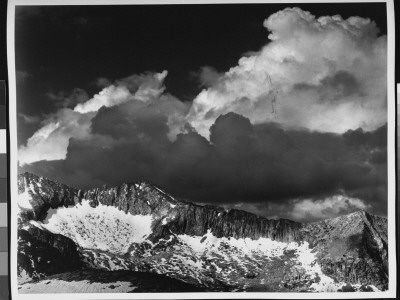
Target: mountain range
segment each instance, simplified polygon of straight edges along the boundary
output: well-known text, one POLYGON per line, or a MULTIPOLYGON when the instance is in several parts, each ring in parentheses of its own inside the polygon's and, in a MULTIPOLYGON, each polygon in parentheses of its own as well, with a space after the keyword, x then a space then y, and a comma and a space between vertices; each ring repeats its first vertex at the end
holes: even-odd
POLYGON ((81 190, 29 173, 18 175, 18 280, 20 293, 91 292, 207 292, 211 291, 264 292, 348 292, 353 291, 372 292, 385 291, 388 287, 387 219, 361 211, 317 222, 302 223, 284 219, 268 219, 245 211, 206 205, 200 205, 176 199, 155 185, 143 181, 123 184, 116 187, 102 187, 86 190, 81 190))

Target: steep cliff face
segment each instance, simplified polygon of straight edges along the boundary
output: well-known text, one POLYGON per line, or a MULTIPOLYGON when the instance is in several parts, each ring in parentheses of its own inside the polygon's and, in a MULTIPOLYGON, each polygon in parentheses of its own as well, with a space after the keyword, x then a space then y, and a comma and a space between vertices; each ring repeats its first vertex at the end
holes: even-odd
POLYGON ((20 210, 20 214, 22 221, 27 220, 36 220, 41 221, 46 217, 48 209, 64 206, 74 205, 78 200, 79 191, 78 190, 48 179, 39 177, 30 173, 26 173, 18 175, 18 189, 19 195, 18 202, 20 210))
MULTIPOLYGON (((115 207, 124 212, 134 215, 151 215, 155 218, 154 227, 161 226, 165 228, 155 228, 157 232, 164 235, 169 232, 201 236, 211 229, 214 235, 218 237, 250 238, 255 239, 263 237, 286 242, 296 241, 300 239, 299 230, 302 224, 285 219, 271 220, 244 211, 232 209, 226 212, 223 208, 212 206, 201 206, 176 200, 160 189, 155 186, 145 182, 132 183, 110 188, 105 187, 92 189, 87 191, 78 190, 37 176, 29 173, 25 173, 19 176, 19 194, 29 193, 33 197, 30 201, 32 209, 24 209, 25 219, 42 220, 46 217, 48 209, 81 203, 82 199, 88 200, 92 207, 96 207, 100 204, 115 207), (169 219, 168 226, 160 221, 165 218, 169 219)), ((160 238, 156 234, 153 239, 160 238)))
POLYGON ((83 264, 76 245, 71 239, 59 234, 54 234, 40 229, 34 226, 27 225, 18 231, 18 268, 19 284, 34 279, 41 278, 45 276, 83 268, 83 264))
MULTIPOLYGON (((319 222, 305 224, 283 219, 271 220, 240 210, 226 210, 212 206, 202 206, 177 200, 155 186, 145 182, 126 184, 112 188, 102 187, 85 191, 72 188, 28 173, 19 175, 20 236, 29 236, 42 245, 47 245, 77 262, 76 248, 79 253, 80 260, 86 267, 110 270, 130 270, 159 273, 211 290, 321 290, 333 290, 344 283, 358 284, 360 288, 371 284, 381 289, 387 289, 387 219, 369 215, 364 211, 319 222)), ((74 268, 81 267, 78 263, 70 265, 74 268)), ((54 274, 49 271, 39 273, 54 274)))
POLYGON ((364 211, 357 211, 357 212, 344 216, 313 223, 304 224, 301 229, 303 240, 308 241, 313 248, 318 252, 317 256, 325 273, 339 281, 347 281, 353 283, 357 283, 365 284, 369 282, 374 282, 379 289, 387 289, 388 268, 387 263, 388 259, 387 252, 387 220, 384 218, 373 216, 364 211))
MULTIPOLYGON (((185 234, 201 236, 207 233, 209 229, 218 237, 250 238, 255 239, 262 237, 270 238, 282 241, 295 241, 298 237, 297 232, 301 224, 288 220, 269 220, 244 211, 236 210, 231 210, 227 212, 221 208, 213 206, 203 206, 177 201, 173 198, 158 188, 150 184, 143 182, 131 184, 124 184, 118 187, 112 188, 105 187, 98 189, 93 189, 79 194, 79 199, 88 199, 93 207, 95 207, 100 204, 114 206, 127 213, 134 215, 152 215, 158 220, 163 219, 166 215, 169 220, 168 225, 161 228, 155 228, 159 234, 164 234, 171 232, 178 234, 185 234)), ((160 238, 156 234, 153 239, 160 238)))
POLYGON ((236 239, 245 238, 255 239, 264 238, 268 238, 279 241, 290 242, 297 240, 299 231, 301 224, 288 220, 283 219, 275 220, 270 220, 247 212, 233 209, 228 211, 218 208, 210 206, 203 207, 189 204, 180 208, 175 218, 168 224, 171 230, 179 234, 184 234, 202 236, 209 230, 217 237, 232 237, 236 239))

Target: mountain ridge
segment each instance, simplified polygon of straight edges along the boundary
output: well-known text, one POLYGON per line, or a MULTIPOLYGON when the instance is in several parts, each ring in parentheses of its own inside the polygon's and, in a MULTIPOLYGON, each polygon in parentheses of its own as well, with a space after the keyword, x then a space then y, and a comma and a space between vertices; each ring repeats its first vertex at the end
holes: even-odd
MULTIPOLYGON (((37 180, 42 179, 46 181, 52 182, 62 187, 72 190, 76 191, 78 198, 88 194, 91 199, 95 193, 104 190, 112 190, 119 189, 123 186, 128 186, 139 185, 143 184, 157 189, 159 191, 165 195, 174 202, 191 205, 197 207, 205 208, 218 209, 227 213, 231 211, 236 211, 248 213, 249 215, 253 215, 258 218, 261 218, 269 220, 285 220, 302 224, 317 223, 322 221, 326 221, 332 219, 339 218, 343 216, 355 214, 373 215, 366 210, 362 209, 356 210, 350 213, 341 215, 342 216, 328 217, 328 218, 315 221, 295 221, 288 218, 270 218, 251 212, 244 210, 233 208, 226 209, 217 205, 205 204, 200 204, 186 200, 181 199, 177 200, 162 190, 162 188, 150 182, 142 180, 126 182, 119 185, 114 186, 102 185, 101 187, 97 187, 86 189, 81 189, 69 186, 65 184, 60 183, 56 180, 52 180, 45 177, 42 177, 29 172, 24 172, 19 174, 18 175, 19 181, 21 177, 26 178, 26 177, 37 180)), ((386 217, 377 216, 376 217, 384 218, 386 217)))
MULTIPOLYGON (((258 273, 251 273, 248 268, 239 267, 223 278, 214 272, 215 280, 208 283, 209 269, 201 271, 195 280, 191 269, 180 262, 180 273, 171 271, 169 264, 161 270, 151 259, 146 258, 147 252, 161 257, 169 249, 185 247, 190 253, 179 261, 205 259, 199 257, 194 247, 199 247, 208 253, 212 251, 212 260, 217 256, 215 247, 240 240, 259 241, 270 240, 275 246, 282 243, 286 245, 306 243, 316 252, 315 258, 324 274, 328 274, 337 281, 364 284, 372 284, 381 289, 387 288, 387 228, 385 218, 371 215, 364 210, 338 217, 310 223, 302 223, 284 219, 273 220, 241 210, 233 209, 227 211, 220 207, 208 205, 203 206, 177 200, 156 186, 143 181, 121 185, 109 188, 105 186, 87 190, 79 190, 26 172, 18 176, 20 217, 21 230, 27 229, 35 239, 38 234, 32 226, 55 233, 62 233, 68 238, 73 238, 80 254, 85 255, 89 265, 96 266, 113 263, 120 261, 125 254, 130 257, 127 267, 137 271, 149 271, 168 274, 173 278, 180 279, 193 284, 201 283, 209 288, 219 280, 229 284, 244 281, 236 275, 242 271, 247 281, 251 281, 265 271, 265 267, 257 267, 258 273), (90 240, 89 244, 78 243, 82 236, 76 234, 76 228, 83 233, 93 226, 89 224, 79 229, 81 217, 74 217, 77 225, 71 229, 67 223, 53 221, 53 214, 57 215, 74 207, 79 211, 106 209, 108 214, 113 206, 116 210, 111 211, 119 222, 129 217, 142 218, 138 221, 127 221, 113 235, 131 234, 132 222, 139 228, 151 218, 151 225, 144 232, 146 237, 142 240, 131 236, 131 242, 124 236, 120 237, 131 245, 127 248, 122 242, 117 241, 112 251, 106 246, 102 246, 106 251, 87 245, 98 245, 99 239, 90 239, 91 232, 84 235, 85 239, 90 240), (199 246, 186 247, 194 242, 193 238, 198 239, 199 246), (225 242, 215 244, 215 238, 225 242), (116 257, 108 259, 111 253, 116 257), (203 247, 204 243, 208 245, 207 249, 203 247)), ((285 284, 292 290, 310 282, 310 274, 294 272, 291 268, 289 277, 290 283, 277 284, 283 289, 285 284), (297 281, 301 282, 292 286, 297 281)), ((250 258, 248 264, 258 264, 256 259, 250 258)), ((231 245, 229 250, 238 248, 231 245)), ((284 253, 292 253, 288 249, 284 253)), ((65 212, 68 217, 71 212, 65 212)), ((103 215, 97 215, 98 220, 103 215)), ((102 226, 99 222, 96 227, 102 226)))

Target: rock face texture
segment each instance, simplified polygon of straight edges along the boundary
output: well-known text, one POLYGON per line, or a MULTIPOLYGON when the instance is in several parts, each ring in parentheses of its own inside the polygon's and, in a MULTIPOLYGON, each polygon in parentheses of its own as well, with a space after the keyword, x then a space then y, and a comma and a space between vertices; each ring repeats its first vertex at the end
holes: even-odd
POLYGON ((32 212, 29 210, 25 212, 25 218, 41 221, 45 218, 48 209, 72 205, 79 203, 84 199, 89 200, 92 207, 96 207, 100 204, 116 207, 122 211, 134 215, 152 215, 159 217, 170 215, 172 220, 167 226, 169 230, 177 234, 185 234, 202 236, 210 229, 218 237, 250 238, 255 239, 262 237, 288 242, 299 240, 301 224, 296 222, 284 219, 270 220, 244 211, 232 209, 227 212, 223 208, 212 206, 200 206, 195 204, 178 201, 156 187, 146 182, 141 182, 129 184, 124 184, 118 187, 108 188, 106 186, 85 191, 75 189, 29 173, 25 173, 19 176, 19 192, 22 193, 31 187, 33 201, 31 201, 33 208, 32 212))
POLYGON ((374 282, 377 287, 381 289, 387 289, 388 268, 387 263, 388 259, 387 246, 387 219, 380 217, 371 215, 364 211, 357 211, 357 212, 344 216, 313 223, 304 224, 301 229, 303 240, 308 241, 313 248, 317 251, 317 255, 324 273, 340 281, 365 284, 369 282, 374 282))
POLYGON ((18 191, 20 195, 26 193, 28 193, 31 199, 29 200, 30 204, 30 209, 26 209, 21 212, 22 219, 43 220, 46 216, 49 208, 56 208, 64 206, 74 205, 78 199, 79 190, 67 186, 54 181, 42 178, 30 173, 25 173, 18 176, 18 191))
MULTIPOLYGON (((215 247, 215 239, 225 242, 218 242, 218 252, 229 247, 237 252, 239 245, 227 246, 227 242, 246 240, 261 241, 267 240, 278 246, 307 242, 324 274, 335 281, 361 285, 365 290, 367 285, 372 285, 381 290, 387 289, 388 278, 387 227, 387 220, 361 211, 344 216, 313 223, 304 224, 284 219, 270 220, 247 212, 234 209, 227 211, 219 207, 198 205, 176 200, 157 187, 145 182, 126 184, 110 188, 105 186, 85 191, 76 189, 29 173, 19 174, 18 183, 20 197, 19 228, 20 243, 19 256, 20 273, 32 278, 38 278, 58 272, 76 270, 87 266, 102 268, 105 257, 109 257, 108 268, 116 263, 124 269, 155 272, 179 279, 189 283, 200 282, 202 287, 233 285, 241 283, 239 276, 247 278, 243 285, 244 290, 252 282, 252 286, 246 290, 258 290, 261 283, 268 281, 268 277, 259 277, 273 268, 281 270, 292 264, 282 264, 282 268, 276 268, 277 264, 271 266, 271 258, 268 258, 268 269, 254 257, 266 249, 250 251, 253 256, 248 263, 255 263, 254 269, 243 263, 225 277, 216 277, 212 283, 203 282, 212 268, 213 258, 208 262, 198 254, 199 247, 204 250, 203 254, 211 252, 211 248, 203 249, 204 244, 215 247), (101 252, 106 248, 83 245, 78 238, 64 236, 62 231, 58 233, 48 225, 56 219, 50 214, 56 214, 57 209, 75 207, 76 211, 82 210, 82 203, 87 203, 94 209, 102 207, 113 207, 129 216, 151 216, 151 234, 147 236, 145 242, 130 244, 129 249, 122 257, 120 253, 101 252), (178 252, 189 247, 191 258, 197 269, 205 270, 193 275, 181 265, 182 276, 169 270, 169 266, 174 264, 174 256, 166 256, 166 252, 178 252), (57 261, 56 267, 51 263, 44 264, 39 262, 29 265, 28 243, 35 244, 39 252, 31 255, 47 261, 57 261), (168 265, 160 269, 156 259, 169 259, 168 265), (193 244, 193 237, 199 237, 199 246, 193 244), (64 266, 61 262, 66 260, 70 262, 64 266), (200 266, 198 262, 199 256, 202 260, 200 266), (251 273, 251 269, 260 271, 251 273), (207 244, 211 239, 214 244, 207 244)), ((307 275, 293 263, 293 267, 282 275, 282 281, 275 283, 282 290, 297 290, 297 286, 317 284, 318 278, 307 275)), ((286 247, 280 255, 291 261, 300 254, 294 254, 286 247)), ((214 263, 216 275, 223 266, 221 258, 218 263, 214 263)))
POLYGON ((37 279, 46 275, 57 274, 63 272, 79 269, 84 266, 79 255, 76 244, 70 239, 62 235, 57 234, 53 234, 47 231, 44 231, 33 226, 28 226, 30 227, 18 231, 18 241, 19 245, 18 262, 18 272, 21 276, 21 281, 29 281, 30 278, 37 279))

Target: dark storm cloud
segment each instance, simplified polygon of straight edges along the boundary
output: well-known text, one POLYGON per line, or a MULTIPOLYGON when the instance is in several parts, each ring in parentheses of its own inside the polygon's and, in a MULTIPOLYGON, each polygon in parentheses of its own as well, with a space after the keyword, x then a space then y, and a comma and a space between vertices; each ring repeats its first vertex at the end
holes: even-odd
POLYGON ((150 107, 138 102, 130 102, 110 108, 102 108, 94 119, 92 125, 93 136, 85 141, 70 140, 66 161, 39 162, 24 166, 21 170, 28 170, 82 188, 97 186, 101 184, 114 185, 129 181, 147 180, 160 186, 176 197, 198 202, 232 206, 239 203, 250 208, 262 205, 272 210, 259 212, 270 216, 282 210, 281 205, 287 204, 294 205, 293 200, 307 198, 315 199, 341 193, 361 199, 373 208, 375 213, 386 214, 386 125, 372 132, 365 132, 361 130, 349 131, 342 135, 301 130, 292 130, 284 129, 273 123, 254 125, 245 117, 231 113, 219 117, 210 129, 210 142, 194 131, 179 134, 176 140, 171 142, 167 135, 169 129, 167 116, 156 107, 150 107))
POLYGON ((339 213, 356 208, 373 208, 375 213, 385 214, 387 191, 386 127, 377 128, 386 122, 386 64, 387 46, 386 37, 378 34, 378 27, 386 31, 386 5, 363 4, 364 13, 359 4, 333 5, 315 4, 286 9, 287 4, 237 5, 192 5, 71 6, 19 7, 16 16, 16 68, 21 71, 17 76, 19 120, 18 137, 20 144, 18 157, 21 168, 75 186, 84 188, 144 179, 157 184, 176 197, 198 202, 220 204, 226 207, 237 207, 268 216, 284 216, 310 220, 310 215, 301 215, 301 210, 310 210, 313 205, 319 209, 311 214, 317 219, 329 212, 339 213), (167 72, 153 73, 145 70, 168 70, 166 93, 164 82, 167 72), (289 128, 309 128, 323 133, 289 128), (350 198, 331 198, 338 195, 345 195, 350 198), (114 80, 133 73, 137 74, 114 80))
POLYGON ((106 135, 115 140, 123 139, 131 142, 136 140, 141 141, 148 140, 149 142, 166 143, 169 128, 167 125, 168 117, 156 106, 152 106, 142 102, 138 101, 131 103, 127 103, 109 108, 102 107, 99 111, 97 116, 92 120, 92 130, 94 134, 106 135))
POLYGON ((385 125, 372 132, 365 132, 363 129, 351 130, 348 131, 343 135, 346 142, 351 145, 357 147, 365 147, 372 148, 376 147, 378 148, 382 147, 386 147, 387 143, 387 126, 385 125))

